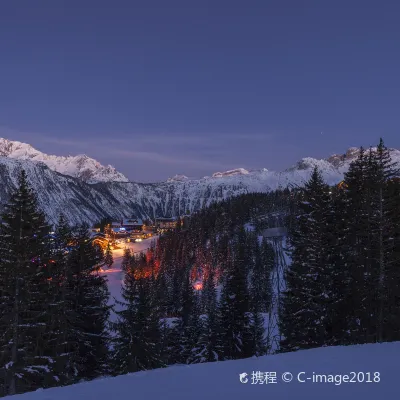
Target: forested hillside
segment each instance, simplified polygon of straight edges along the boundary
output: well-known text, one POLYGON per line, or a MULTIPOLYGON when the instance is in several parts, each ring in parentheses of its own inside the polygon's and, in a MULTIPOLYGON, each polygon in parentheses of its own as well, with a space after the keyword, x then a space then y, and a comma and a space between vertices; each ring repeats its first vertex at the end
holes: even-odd
POLYGON ((281 320, 281 331, 284 337, 280 350, 285 351, 329 345, 342 345, 400 340, 400 183, 398 166, 391 159, 389 152, 382 141, 374 151, 362 149, 357 159, 351 164, 342 184, 335 188, 331 188, 325 184, 317 169, 304 189, 298 205, 299 209, 290 232, 289 240, 292 263, 286 277, 287 289, 284 299, 281 320))
POLYGON ((178 226, 177 230, 160 238, 157 245, 145 255, 133 258, 131 266, 137 277, 153 276, 162 318, 174 317, 173 324, 166 330, 173 339, 172 344, 166 344, 167 352, 177 358, 163 360, 168 363, 196 362, 200 360, 235 359, 268 352, 269 346, 265 332, 268 325, 265 314, 270 312, 272 291, 271 272, 276 268, 277 260, 270 241, 260 236, 265 228, 284 225, 288 229, 287 252, 291 260, 285 274, 286 289, 280 297, 280 352, 329 345, 339 345, 400 340, 400 185, 397 166, 391 161, 390 153, 381 141, 377 148, 366 151, 362 149, 340 185, 332 187, 325 183, 319 170, 315 169, 305 187, 294 191, 280 191, 267 194, 248 194, 213 205, 194 214, 189 225, 178 226))
MULTIPOLYGON (((271 283, 269 278, 274 264, 274 253, 272 247, 260 234, 266 227, 280 225, 288 217, 293 194, 288 190, 262 194, 248 194, 214 204, 193 214, 189 220, 180 222, 175 231, 161 236, 156 245, 145 254, 133 255, 126 252, 124 265, 127 272, 124 290, 129 309, 131 300, 130 293, 140 291, 140 282, 146 282, 147 288, 141 292, 143 297, 155 294, 153 311, 164 321, 160 337, 163 345, 160 351, 160 364, 191 363, 242 358, 266 353, 269 345, 264 337, 264 315, 268 312, 271 300, 271 283)), ((119 328, 121 333, 129 329, 138 330, 136 314, 129 316, 123 311, 119 328)), ((126 349, 119 354, 126 354, 126 349)))
POLYGON ((133 254, 127 249, 123 258, 124 281, 121 288, 122 299, 115 308, 116 320, 110 321, 109 296, 104 275, 99 274, 101 266, 112 263, 111 249, 104 254, 91 243, 87 225, 71 228, 61 217, 53 236, 23 171, 2 217, 0 228, 0 343, 2 355, 0 390, 2 394, 15 394, 43 387, 66 385, 107 375, 116 375, 180 364, 191 364, 244 358, 317 347, 395 341, 400 341, 400 187, 399 172, 382 141, 377 148, 360 152, 340 185, 332 187, 325 183, 319 169, 315 168, 304 189, 248 194, 213 204, 180 221, 176 229, 161 236, 155 245, 143 253, 133 254), (287 253, 287 265, 280 264, 276 243, 265 234, 268 228, 284 226, 288 235, 280 242, 287 253), (278 348, 271 341, 271 315, 279 317, 278 348), (278 266, 283 268, 284 285, 277 287, 276 274, 278 266))

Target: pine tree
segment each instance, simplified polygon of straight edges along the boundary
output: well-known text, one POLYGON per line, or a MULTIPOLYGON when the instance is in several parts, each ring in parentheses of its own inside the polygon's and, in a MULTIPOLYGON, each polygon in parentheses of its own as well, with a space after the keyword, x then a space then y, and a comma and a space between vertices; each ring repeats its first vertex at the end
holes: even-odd
POLYGON ((192 342, 190 335, 190 331, 194 324, 198 324, 196 318, 200 315, 197 312, 197 306, 194 292, 190 276, 190 268, 185 268, 183 280, 181 294, 179 302, 180 306, 178 310, 177 317, 173 323, 170 334, 170 356, 169 364, 183 363, 186 364, 190 358, 192 347, 191 348, 192 342))
POLYGON ((248 257, 246 251, 246 232, 242 227, 238 234, 234 248, 234 257, 232 262, 228 262, 225 280, 223 285, 219 310, 219 324, 221 333, 220 337, 223 355, 223 359, 237 359, 251 357, 251 334, 249 326, 249 302, 247 278, 249 273, 248 264, 248 257))
MULTIPOLYGON (((396 227, 396 217, 399 204, 398 198, 394 197, 394 193, 390 190, 390 183, 394 178, 399 176, 399 168, 397 164, 392 161, 389 151, 384 144, 382 137, 373 155, 372 171, 369 171, 373 178, 377 195, 377 262, 379 269, 377 272, 377 296, 379 299, 379 307, 377 319, 377 341, 381 342, 394 337, 391 331, 386 332, 387 320, 390 315, 388 297, 390 296, 388 282, 390 279, 391 283, 390 289, 397 292, 400 287, 400 281, 396 282, 397 272, 392 265, 400 266, 400 257, 395 253, 394 242, 394 238, 398 229, 396 227), (395 276, 391 276, 393 272, 395 276)), ((395 329, 397 332, 400 326, 400 321, 395 329)))
POLYGON ((202 320, 201 331, 196 348, 194 360, 193 362, 199 362, 197 363, 218 361, 221 350, 220 346, 217 307, 217 293, 215 283, 215 267, 211 267, 205 281, 202 294, 205 312, 202 320))
POLYGON ((64 385, 74 382, 74 369, 71 363, 78 349, 78 342, 72 321, 76 320, 74 313, 74 303, 75 305, 74 290, 72 284, 73 279, 68 261, 68 253, 67 248, 72 239, 72 233, 71 228, 66 221, 64 216, 60 215, 58 223, 55 229, 55 234, 52 245, 52 253, 51 274, 48 291, 50 299, 48 312, 50 317, 49 329, 46 334, 48 335, 48 347, 49 353, 54 362, 53 368, 57 377, 57 385, 64 385))
POLYGON ((125 274, 124 285, 122 291, 123 302, 120 302, 124 309, 117 312, 118 321, 112 325, 116 335, 114 342, 113 371, 115 375, 152 369, 160 367, 164 365, 161 359, 160 348, 161 335, 160 328, 159 316, 152 297, 153 289, 151 285, 152 280, 148 278, 135 279, 135 273, 132 269, 125 274))
POLYGON ((269 310, 272 299, 272 287, 271 276, 275 263, 275 253, 273 248, 269 242, 264 238, 259 248, 257 248, 255 256, 254 278, 258 277, 257 278, 260 282, 256 284, 254 281, 255 286, 259 285, 260 292, 258 293, 260 304, 260 312, 266 312, 269 310))
POLYGON ((68 262, 71 273, 71 283, 75 301, 73 311, 75 318, 72 322, 76 331, 78 346, 78 351, 74 354, 74 358, 70 361, 75 371, 75 379, 92 379, 109 373, 109 356, 108 349, 109 339, 107 331, 107 326, 111 307, 107 305, 109 297, 106 278, 99 273, 103 260, 103 253, 101 248, 93 245, 88 232, 88 226, 84 224, 75 228, 74 236, 75 246, 69 254, 68 262))
POLYGON ((346 218, 346 200, 343 194, 343 189, 339 188, 332 188, 331 199, 331 211, 328 215, 328 222, 330 229, 326 230, 325 234, 330 247, 329 258, 327 264, 330 268, 330 277, 332 285, 330 285, 330 292, 325 294, 329 297, 329 311, 327 316, 325 325, 326 333, 325 345, 345 345, 349 343, 349 320, 347 316, 350 310, 348 300, 353 293, 352 290, 358 290, 355 288, 351 288, 351 273, 350 273, 347 254, 349 254, 348 225, 346 218))
POLYGON ((383 306, 385 318, 383 322, 384 341, 400 341, 400 180, 398 179, 392 179, 388 182, 387 191, 388 197, 394 200, 392 206, 388 212, 387 217, 391 222, 388 232, 387 243, 391 243, 391 247, 388 246, 388 252, 385 258, 385 277, 384 286, 386 293, 383 306))
MULTIPOLYGON (((358 158, 351 163, 348 171, 345 175, 342 194, 343 202, 341 209, 344 221, 341 242, 341 251, 343 255, 343 275, 341 285, 344 299, 340 311, 346 332, 342 340, 345 344, 366 343, 372 340, 375 323, 370 320, 376 313, 372 311, 376 306, 367 303, 370 296, 369 291, 374 288, 369 284, 372 280, 371 276, 373 268, 372 264, 373 260, 372 233, 375 229, 373 225, 372 202, 368 189, 367 176, 369 157, 361 147, 358 158)), ((374 185, 369 185, 370 190, 374 185)))
MULTIPOLYGON (((390 191, 389 184, 392 179, 398 172, 396 167, 392 161, 388 150, 381 141, 377 148, 371 148, 367 153, 361 148, 359 158, 351 164, 348 172, 345 176, 344 204, 345 232, 343 244, 344 259, 347 273, 343 274, 347 283, 346 287, 346 294, 342 314, 342 319, 347 321, 346 343, 368 343, 385 340, 386 335, 391 336, 393 327, 386 333, 386 315, 390 314, 386 308, 389 304, 388 296, 395 298, 389 294, 387 284, 391 270, 396 275, 392 266, 400 263, 394 247, 396 232, 396 218, 398 203, 390 191)), ((390 284, 397 286, 396 279, 390 284)))
POLYGON ((189 320, 184 332, 182 345, 183 347, 184 361, 188 364, 196 363, 198 361, 199 343, 200 337, 203 330, 203 320, 201 317, 201 298, 199 292, 193 292, 193 301, 192 310, 190 314, 189 320))
POLYGON ((252 348, 252 355, 260 356, 266 354, 267 350, 267 344, 265 336, 264 319, 262 312, 269 306, 271 299, 270 271, 265 268, 260 247, 256 241, 255 250, 255 261, 253 270, 251 275, 250 290, 250 324, 252 348))
POLYGON ((18 186, 11 194, 10 199, 1 217, 0 234, 0 336, 1 369, 0 373, 4 378, 1 389, 3 395, 20 393, 40 387, 55 378, 52 369, 52 360, 45 355, 46 348, 45 333, 48 328, 48 318, 46 305, 50 302, 47 294, 48 284, 48 273, 47 269, 50 247, 48 237, 49 227, 42 212, 38 209, 36 197, 27 181, 26 172, 22 170, 18 179, 18 186))
POLYGON ((126 274, 126 272, 129 271, 130 265, 131 264, 133 255, 132 254, 130 249, 129 248, 125 248, 121 265, 122 272, 123 270, 126 274))
POLYGON ((281 351, 289 351, 304 348, 318 347, 324 345, 328 339, 327 325, 330 321, 326 320, 330 310, 330 295, 332 291, 330 256, 330 245, 326 233, 330 229, 328 221, 331 207, 330 202, 329 187, 325 184, 319 171, 315 168, 310 179, 306 184, 299 207, 301 211, 294 228, 290 233, 290 240, 292 263, 286 275, 286 289, 282 303, 282 315, 280 315, 280 330, 284 339, 281 342, 281 351))
POLYGON ((107 268, 111 268, 112 265, 114 261, 113 259, 112 248, 111 250, 110 242, 108 242, 105 253, 104 260, 104 264, 107 268))
POLYGON ((160 356, 164 365, 168 364, 170 340, 170 332, 167 318, 170 316, 171 309, 170 304, 171 306, 170 288, 168 272, 165 266, 161 266, 156 277, 154 284, 154 307, 158 308, 156 310, 160 317, 160 332, 161 336, 160 343, 160 356))

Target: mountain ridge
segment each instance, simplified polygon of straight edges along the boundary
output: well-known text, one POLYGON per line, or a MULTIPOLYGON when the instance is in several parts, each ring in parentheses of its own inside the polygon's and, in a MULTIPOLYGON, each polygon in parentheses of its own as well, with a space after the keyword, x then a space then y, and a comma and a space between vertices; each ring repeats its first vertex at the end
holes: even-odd
MULTIPOLYGON (((12 141, 4 138, 0 138, 0 156, 21 160, 29 160, 33 162, 42 162, 51 169, 64 175, 78 178, 89 184, 93 184, 103 182, 133 182, 110 165, 103 165, 96 160, 84 154, 64 156, 49 155, 38 150, 29 144, 17 141, 12 141)), ((197 181, 203 179, 215 179, 226 178, 236 176, 252 176, 265 173, 280 174, 291 171, 307 169, 313 166, 318 166, 321 170, 328 169, 336 169, 340 172, 347 169, 349 164, 359 155, 359 148, 355 147, 349 147, 344 154, 333 154, 327 158, 321 159, 310 157, 304 157, 290 167, 280 172, 269 170, 265 168, 249 170, 241 167, 225 171, 216 172, 202 178, 190 178, 183 174, 178 174, 158 183, 192 181, 197 181)), ((389 150, 400 162, 400 150, 392 148, 389 150)))
MULTIPOLYGON (((20 159, 9 157, 4 155, 0 156, 0 211, 17 184, 17 176, 22 168, 26 171, 30 185, 36 190, 39 204, 51 223, 55 223, 62 212, 68 221, 73 224, 84 222, 92 224, 105 217, 119 218, 124 217, 150 218, 182 215, 193 212, 214 202, 219 201, 238 195, 253 192, 267 192, 278 189, 302 186, 309 178, 314 167, 318 166, 327 184, 334 185, 341 181, 351 162, 357 155, 358 149, 350 148, 344 155, 333 155, 328 159, 304 158, 291 167, 281 172, 276 172, 265 169, 251 171, 236 169, 225 174, 221 173, 217 176, 194 179, 179 175, 167 181, 156 183, 140 183, 128 181, 105 181, 95 182, 55 171, 43 162, 39 162, 34 158, 27 157, 20 159)), ((400 162, 400 150, 390 149, 394 161, 400 162)))
POLYGON ((29 144, 17 141, 12 141, 4 138, 0 138, 0 156, 4 156, 9 158, 21 160, 30 160, 34 162, 42 162, 54 171, 70 176, 79 178, 88 183, 95 183, 107 181, 129 181, 125 176, 110 165, 105 166, 101 164, 96 160, 84 154, 79 154, 75 156, 63 156, 49 155, 38 150, 29 144))

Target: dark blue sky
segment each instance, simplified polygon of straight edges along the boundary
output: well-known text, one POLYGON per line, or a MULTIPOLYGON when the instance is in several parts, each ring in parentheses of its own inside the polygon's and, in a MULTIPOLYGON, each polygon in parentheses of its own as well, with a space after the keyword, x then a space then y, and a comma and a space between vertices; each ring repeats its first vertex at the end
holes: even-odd
POLYGON ((343 153, 348 147, 375 144, 382 135, 389 146, 400 147, 400 1, 338 0, 333 1, 287 0, 168 1, 80 0, 13 0, 0 2, 0 136, 27 142, 45 152, 61 155, 86 153, 104 163, 110 163, 133 180, 144 181, 162 180, 177 173, 198 177, 233 167, 283 169, 305 156, 325 157, 335 152, 343 153))

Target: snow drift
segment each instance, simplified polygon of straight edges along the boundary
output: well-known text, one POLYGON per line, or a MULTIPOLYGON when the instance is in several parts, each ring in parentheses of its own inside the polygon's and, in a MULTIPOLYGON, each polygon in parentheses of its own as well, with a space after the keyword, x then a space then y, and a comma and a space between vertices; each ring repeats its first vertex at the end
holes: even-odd
POLYGON ((323 348, 243 360, 174 367, 125 375, 113 378, 106 378, 61 388, 42 390, 12 397, 13 400, 85 400, 89 399, 104 400, 157 400, 162 398, 177 400, 219 400, 223 399, 236 400, 250 399, 295 400, 353 400, 357 399, 368 400, 384 399, 388 400, 398 398, 397 370, 400 353, 400 342, 357 346, 323 348), (252 383, 252 371, 276 373, 276 382, 270 373, 268 383, 252 383), (351 380, 353 373, 358 374, 353 382, 339 382, 343 380, 343 375, 348 375, 351 380), (248 383, 240 383, 239 375, 244 373, 242 380, 248 383), (329 383, 329 376, 335 377, 335 381, 329 383), (284 382, 283 379, 289 380, 293 376, 292 382, 284 382), (323 382, 323 376, 328 378, 323 382), (364 377, 364 382, 359 382, 364 377))

